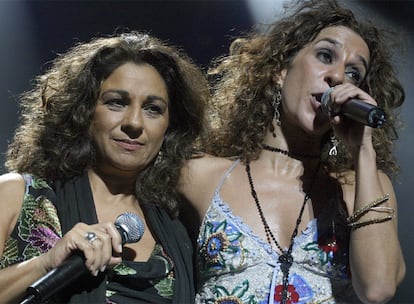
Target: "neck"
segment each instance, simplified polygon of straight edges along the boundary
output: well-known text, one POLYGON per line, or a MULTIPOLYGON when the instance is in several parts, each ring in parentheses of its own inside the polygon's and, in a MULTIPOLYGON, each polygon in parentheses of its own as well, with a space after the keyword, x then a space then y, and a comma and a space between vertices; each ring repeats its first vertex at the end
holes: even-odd
POLYGON ((274 137, 273 133, 268 131, 264 139, 263 144, 283 150, 288 151, 290 155, 311 155, 315 156, 320 155, 321 151, 321 137, 309 134, 298 128, 294 128, 286 123, 282 122, 282 126, 275 126, 275 132, 276 137, 274 137))
POLYGON ((102 189, 99 191, 104 191, 106 190, 113 195, 119 194, 130 195, 135 195, 135 186, 136 176, 127 176, 115 175, 102 171, 94 169, 89 169, 88 172, 89 179, 92 187, 96 189, 102 189))

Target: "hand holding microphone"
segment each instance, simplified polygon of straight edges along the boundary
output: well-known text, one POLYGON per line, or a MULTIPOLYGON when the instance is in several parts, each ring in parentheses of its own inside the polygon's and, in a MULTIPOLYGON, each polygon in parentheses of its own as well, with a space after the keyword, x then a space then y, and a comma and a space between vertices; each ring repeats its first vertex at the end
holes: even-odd
MULTIPOLYGON (((85 257, 81 254, 74 254, 67 259, 59 266, 53 269, 44 276, 27 288, 27 298, 20 304, 39 303, 44 301, 82 275, 89 271, 85 265, 85 257)), ((122 245, 126 243, 134 243, 140 240, 144 232, 144 224, 138 215, 128 212, 118 216, 114 224, 121 237, 122 245)), ((98 239, 94 232, 87 232, 85 235, 85 239, 91 244, 98 239)))
POLYGON ((351 98, 342 104, 334 104, 331 98, 331 93, 334 87, 330 87, 329 89, 324 92, 321 98, 321 109, 326 115, 330 117, 338 115, 343 115, 353 120, 374 128, 381 128, 386 122, 386 115, 384 111, 380 108, 371 104, 362 101, 355 98, 351 98))

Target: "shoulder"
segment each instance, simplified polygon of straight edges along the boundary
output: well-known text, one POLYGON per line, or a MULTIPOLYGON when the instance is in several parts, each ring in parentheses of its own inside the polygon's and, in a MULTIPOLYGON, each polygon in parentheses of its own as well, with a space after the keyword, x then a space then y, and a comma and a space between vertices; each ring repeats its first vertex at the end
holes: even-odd
POLYGON ((182 169, 181 174, 181 180, 184 184, 188 183, 192 184, 200 182, 204 184, 205 182, 213 179, 215 180, 221 177, 225 172, 236 161, 230 159, 212 156, 210 155, 204 155, 204 156, 192 159, 188 161, 182 169))
POLYGON ((208 207, 221 178, 232 165, 235 161, 235 160, 206 155, 203 156, 198 158, 194 158, 188 161, 181 171, 180 181, 179 186, 180 190, 198 211, 200 215, 203 215, 205 211, 208 207))
POLYGON ((0 208, 3 212, 0 212, 0 229, 2 233, 7 232, 7 234, 10 234, 13 228, 19 214, 21 208, 25 193, 26 185, 25 181, 22 175, 15 173, 7 173, 0 176, 0 208))
POLYGON ((7 174, 0 175, 0 194, 2 198, 1 203, 5 197, 5 195, 12 194, 16 194, 20 193, 24 195, 26 184, 24 179, 22 175, 17 173, 5 173, 7 174))

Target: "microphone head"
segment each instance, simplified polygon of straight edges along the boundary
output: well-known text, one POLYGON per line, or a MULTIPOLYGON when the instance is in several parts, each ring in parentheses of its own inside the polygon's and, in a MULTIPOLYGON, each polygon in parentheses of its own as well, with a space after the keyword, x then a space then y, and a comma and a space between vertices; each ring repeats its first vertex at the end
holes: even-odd
POLYGON ((134 243, 139 241, 144 233, 144 224, 140 217, 136 214, 131 212, 121 213, 115 220, 115 225, 122 238, 122 244, 129 243, 134 243))
POLYGON ((321 106, 322 112, 326 114, 326 115, 330 115, 332 110, 331 107, 331 102, 330 95, 333 89, 333 87, 331 87, 325 91, 322 95, 321 100, 321 106))

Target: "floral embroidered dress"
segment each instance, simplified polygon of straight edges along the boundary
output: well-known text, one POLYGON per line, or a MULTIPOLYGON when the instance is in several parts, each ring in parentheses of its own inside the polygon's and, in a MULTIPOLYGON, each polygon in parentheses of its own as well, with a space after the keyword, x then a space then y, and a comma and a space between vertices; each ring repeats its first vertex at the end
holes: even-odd
MULTIPOLYGON (((282 274, 278 260, 279 252, 273 251, 269 244, 254 234, 248 226, 238 217, 234 215, 229 207, 222 199, 220 195, 220 190, 227 176, 240 162, 236 161, 224 175, 216 189, 214 196, 203 220, 198 237, 198 265, 200 273, 200 285, 196 298, 196 303, 210 304, 255 303, 279 303, 281 299, 282 283, 282 274)), ((325 229, 318 227, 318 221, 327 222, 318 218, 309 222, 305 230, 295 238, 292 253, 294 260, 289 273, 289 295, 288 304, 299 303, 360 303, 353 290, 350 280, 346 252, 337 246, 335 236, 332 232, 332 225, 326 225, 325 229)))
MULTIPOLYGON (((182 275, 182 282, 187 277, 192 286, 192 268, 185 269, 184 264, 180 259, 171 259, 161 244, 156 244, 150 259, 146 262, 124 261, 105 274, 101 273, 98 277, 85 276, 81 277, 72 284, 55 295, 51 302, 62 303, 66 302, 83 303, 124 303, 128 302, 139 303, 180 303, 180 299, 187 301, 192 301, 194 295, 191 291, 193 287, 180 286, 180 289, 186 289, 185 293, 179 291, 175 279, 177 268, 174 263, 177 262, 179 271, 182 275), (179 298, 172 301, 173 295, 182 294, 179 298), (94 290, 89 296, 89 292, 84 291, 90 288, 94 290)), ((55 245, 62 236, 63 226, 58 216, 59 212, 54 203, 57 199, 56 191, 45 182, 30 175, 23 175, 26 183, 26 190, 20 214, 16 226, 6 242, 3 254, 0 258, 0 268, 4 268, 42 254, 46 252, 55 245)), ((169 237, 172 241, 162 242, 171 252, 175 252, 174 244, 178 243, 177 239, 182 240, 181 228, 161 210, 154 206, 145 206, 144 208, 148 213, 148 223, 157 223, 157 233, 162 234, 161 239, 165 240, 169 237), (164 232, 159 228, 165 224, 169 232, 164 232)), ((80 183, 86 188, 81 188, 80 196, 84 197, 89 185, 84 177, 79 177, 80 183)), ((89 214, 94 213, 94 207, 85 205, 80 209, 89 214)), ((187 245, 184 239, 183 243, 189 248, 187 259, 191 260, 190 240, 187 245)), ((69 208, 76 209, 76 205, 72 204, 69 208)), ((85 203, 83 197, 80 202, 85 203)))

